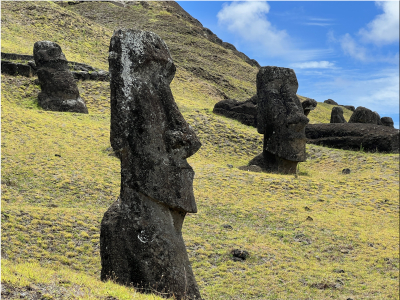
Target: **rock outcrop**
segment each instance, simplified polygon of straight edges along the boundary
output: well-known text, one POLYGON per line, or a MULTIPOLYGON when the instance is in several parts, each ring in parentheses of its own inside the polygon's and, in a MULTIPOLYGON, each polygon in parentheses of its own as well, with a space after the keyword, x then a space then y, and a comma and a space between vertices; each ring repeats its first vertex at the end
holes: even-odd
POLYGON ((88 110, 84 101, 80 96, 78 88, 73 76, 68 67, 68 63, 59 45, 53 42, 47 41, 40 41, 35 43, 33 51, 39 82, 41 87, 41 91, 38 96, 38 102, 40 106, 46 110, 68 112, 88 113, 88 110))
MULTIPOLYGON (((257 112, 258 100, 257 95, 255 95, 249 99, 245 101, 241 101, 230 99, 223 100, 215 104, 213 111, 216 114, 222 115, 229 118, 234 119, 240 122, 245 125, 250 126, 257 127, 257 112)), ((303 111, 306 116, 310 113, 310 111, 315 109, 317 105, 317 101, 308 97, 306 100, 301 103, 303 111)))
POLYGON ((354 112, 355 111, 355 107, 350 105, 341 105, 337 103, 337 102, 331 99, 328 99, 324 101, 324 103, 332 105, 342 106, 343 107, 354 112))
POLYGON ((20 76, 31 77, 34 75, 35 71, 29 65, 5 60, 1 59, 1 73, 7 74, 15 76, 20 76))
POLYGON ((200 299, 200 293, 190 265, 181 231, 185 215, 197 212, 193 191, 193 182, 194 172, 185 159, 197 152, 201 145, 196 135, 180 113, 172 95, 170 84, 174 76, 176 69, 166 45, 159 36, 151 32, 129 29, 120 29, 114 33, 110 43, 109 62, 111 81, 111 144, 117 156, 121 161, 121 188, 119 198, 106 212, 101 223, 100 246, 101 262, 102 266, 101 275, 102 280, 112 279, 124 285, 131 285, 145 292, 159 292, 164 296, 179 299, 200 299))
POLYGON ((213 111, 214 113, 222 115, 226 117, 234 119, 248 126, 257 127, 257 97, 256 95, 243 102, 232 99, 223 100, 215 104, 213 111))
POLYGON ((394 123, 392 118, 390 117, 382 117, 381 120, 382 125, 387 126, 393 128, 394 128, 394 123))
POLYGON ((324 101, 324 103, 332 105, 339 105, 337 102, 331 99, 328 99, 324 101))
POLYGON ((347 123, 343 115, 343 110, 342 108, 337 106, 338 107, 333 107, 331 112, 331 116, 330 123, 347 123))
MULTIPOLYGON (((23 55, 12 53, 7 53, 1 52, 1 72, 7 74, 17 76, 19 75, 29 77, 36 75, 37 68, 34 61, 34 56, 27 55, 23 55), (20 61, 27 61, 27 63, 14 62, 15 60, 20 61)), ((70 69, 75 80, 80 80, 109 81, 109 73, 103 70, 97 69, 89 65, 81 63, 76 62, 68 61, 68 68, 70 69)))
POLYGON ((341 149, 350 150, 358 150, 362 149, 366 151, 375 152, 375 151, 393 153, 399 153, 399 130, 394 128, 372 124, 362 123, 332 123, 330 124, 310 124, 306 126, 305 132, 309 143, 341 149))
POLYGON ((349 123, 367 123, 371 124, 382 125, 380 115, 376 112, 374 112, 367 108, 360 106, 356 108, 356 109, 351 116, 349 120, 349 123))
POLYGON ((295 73, 292 69, 268 66, 260 68, 257 77, 257 96, 258 100, 257 119, 257 129, 259 133, 264 135, 264 139, 263 152, 254 159, 250 161, 248 165, 257 165, 267 172, 276 172, 290 174, 296 173, 297 166, 298 162, 306 160, 305 143, 306 145, 305 127, 309 121, 303 112, 303 108, 296 94, 298 87, 298 83, 295 73))
POLYGON ((355 111, 355 107, 350 105, 339 105, 342 106, 349 110, 353 112, 355 111))

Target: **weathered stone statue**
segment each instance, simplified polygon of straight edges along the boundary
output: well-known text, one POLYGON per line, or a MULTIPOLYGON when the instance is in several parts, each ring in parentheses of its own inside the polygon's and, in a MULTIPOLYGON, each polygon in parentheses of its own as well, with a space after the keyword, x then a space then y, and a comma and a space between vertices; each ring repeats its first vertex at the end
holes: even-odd
POLYGON ((387 126, 393 128, 394 128, 394 122, 392 118, 390 117, 382 117, 381 120, 382 125, 387 126))
POLYGON ((68 112, 89 113, 85 103, 80 96, 77 85, 71 72, 68 68, 68 63, 59 45, 53 42, 47 41, 39 41, 34 44, 33 54, 37 68, 37 73, 41 88, 41 91, 38 96, 38 102, 40 106, 46 110, 68 112))
POLYGON ((330 123, 347 123, 343 115, 343 109, 341 107, 337 106, 332 108, 331 115, 330 123))
POLYGON ((311 112, 310 111, 315 109, 317 105, 318 104, 316 100, 309 98, 306 99, 306 100, 301 103, 305 116, 309 116, 307 115, 311 112))
POLYGON ((339 105, 337 102, 331 99, 328 99, 324 101, 324 103, 332 105, 339 105))
POLYGON ((355 110, 351 116, 349 120, 349 123, 367 123, 379 125, 382 125, 381 118, 377 112, 374 112, 367 108, 359 106, 355 110))
POLYGON ((264 134, 264 144, 262 153, 249 162, 249 165, 259 165, 264 171, 291 174, 297 173, 296 172, 298 162, 305 161, 306 157, 305 144, 306 144, 305 127, 309 121, 303 112, 303 108, 296 94, 298 87, 298 83, 295 73, 292 69, 270 66, 260 68, 257 77, 257 92, 258 100, 257 129, 260 134, 264 134))
POLYGON ((159 36, 151 32, 129 29, 120 29, 111 37, 109 56, 109 67, 111 79, 111 144, 121 163, 121 187, 119 199, 105 213, 101 224, 100 245, 101 262, 102 266, 101 275, 102 280, 112 279, 122 284, 131 285, 145 292, 160 292, 162 295, 179 299, 200 299, 200 293, 189 262, 181 231, 185 215, 197 212, 193 191, 193 183, 194 171, 185 160, 200 149, 201 144, 193 131, 179 111, 170 89, 170 84, 174 76, 176 69, 166 45, 159 36))

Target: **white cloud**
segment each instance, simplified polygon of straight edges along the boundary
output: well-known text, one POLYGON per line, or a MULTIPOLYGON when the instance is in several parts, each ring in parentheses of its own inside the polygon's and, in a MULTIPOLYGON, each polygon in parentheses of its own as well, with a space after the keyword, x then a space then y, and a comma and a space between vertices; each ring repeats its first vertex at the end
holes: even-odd
POLYGON ((267 51, 272 55, 277 55, 289 47, 288 34, 283 30, 276 29, 267 19, 265 15, 269 12, 270 8, 269 4, 266 2, 233 2, 230 4, 224 4, 222 10, 217 15, 219 23, 227 25, 228 30, 235 32, 242 38, 248 41, 256 41, 262 39, 266 42, 262 44, 267 47, 267 51))
POLYGON ((354 39, 351 35, 347 33, 338 39, 335 38, 332 32, 328 32, 328 42, 339 42, 344 53, 349 56, 357 60, 364 62, 380 62, 384 63, 395 64, 395 65, 399 63, 399 55, 398 51, 396 54, 391 53, 384 55, 375 53, 368 47, 362 45, 354 39))
POLYGON ((327 22, 332 21, 335 19, 326 18, 322 18, 310 17, 309 20, 314 21, 318 21, 327 22))
POLYGON ((390 44, 399 41, 399 1, 386 1, 384 2, 376 2, 377 6, 383 9, 383 14, 379 15, 367 25, 367 29, 364 28, 360 29, 359 33, 361 36, 363 41, 369 43, 373 43, 380 46, 390 44))
POLYGON ((315 99, 320 102, 329 98, 343 105, 363 106, 379 113, 382 117, 388 114, 398 113, 399 109, 399 73, 397 69, 393 68, 367 74, 361 73, 358 71, 345 70, 335 71, 327 76, 324 80, 314 83, 309 82, 307 87, 302 87, 306 90, 303 93, 304 95, 315 99))
POLYGON ((281 57, 290 60, 303 61, 316 59, 332 52, 328 49, 300 49, 294 44, 293 40, 285 30, 281 30, 277 28, 267 19, 267 15, 270 11, 270 7, 268 3, 264 1, 249 1, 247 2, 233 2, 229 4, 224 4, 222 9, 217 13, 218 24, 226 26, 228 30, 235 33, 242 41, 249 42, 254 44, 253 48, 263 52, 265 56, 276 57, 281 57))
POLYGON ((344 53, 358 60, 363 61, 367 61, 368 57, 367 56, 367 49, 359 45, 358 44, 350 35, 350 34, 346 33, 345 35, 341 37, 340 42, 342 49, 344 53))
POLYGON ((306 23, 302 23, 305 25, 312 26, 319 26, 323 27, 325 26, 329 26, 333 25, 332 23, 328 23, 314 22, 310 22, 306 23))
POLYGON ((323 26, 321 27, 327 26, 331 26, 335 24, 331 22, 334 20, 332 19, 324 18, 320 18, 310 17, 308 19, 309 21, 301 24, 312 26, 323 26))
POLYGON ((295 63, 291 65, 292 68, 303 69, 321 69, 334 68, 334 63, 327 61, 309 61, 307 62, 295 63))

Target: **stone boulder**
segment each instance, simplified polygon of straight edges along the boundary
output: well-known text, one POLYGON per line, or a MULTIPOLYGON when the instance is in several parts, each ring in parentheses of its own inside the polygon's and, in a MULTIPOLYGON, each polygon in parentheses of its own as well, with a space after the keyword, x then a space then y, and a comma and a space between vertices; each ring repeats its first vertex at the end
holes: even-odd
POLYGON ((394 123, 392 118, 390 117, 382 117, 381 120, 382 125, 387 126, 393 128, 394 128, 394 123))
POLYGON ((341 107, 337 106, 338 107, 333 107, 331 112, 331 116, 330 123, 347 123, 343 115, 343 109, 341 107))
POLYGON ((215 113, 230 118, 234 119, 248 126, 256 127, 257 121, 256 117, 257 113, 257 97, 256 95, 251 98, 243 102, 232 99, 223 100, 215 104, 213 111, 215 113))
POLYGON ((142 292, 160 292, 163 296, 178 299, 202 299, 189 261, 181 231, 185 215, 197 212, 193 191, 194 172, 185 159, 197 152, 201 144, 192 128, 186 122, 175 103, 170 87, 176 69, 167 46, 161 38, 154 33, 131 29, 121 29, 114 32, 110 42, 109 55, 109 67, 111 79, 111 146, 121 162, 121 186, 119 198, 105 213, 101 223, 100 244, 101 266, 101 280, 111 279, 121 284, 132 286, 142 292))
POLYGON ((1 62, 1 73, 7 74, 15 76, 20 75, 18 76, 32 77, 34 73, 34 70, 27 64, 17 63, 9 61, 3 60, 1 62))
POLYGON ((306 126, 305 133, 309 143, 335 148, 347 150, 358 150, 362 149, 366 151, 375 152, 375 151, 393 153, 399 153, 399 130, 385 126, 381 126, 373 124, 361 123, 329 123, 327 124, 310 124, 306 126))
POLYGON ((298 84, 295 72, 292 69, 270 66, 260 68, 257 77, 257 96, 258 100, 257 115, 257 129, 259 133, 264 135, 263 153, 251 161, 248 165, 259 165, 264 171, 291 174, 296 174, 298 162, 306 160, 305 143, 306 145, 305 127, 309 121, 303 112, 303 108, 296 94, 298 88, 298 84))
POLYGON ((303 110, 304 113, 307 117, 310 112, 310 111, 315 109, 317 105, 317 101, 313 99, 309 98, 306 99, 306 100, 301 103, 303 110))
POLYGON ((40 106, 46 110, 66 112, 88 113, 88 110, 84 101, 80 96, 78 88, 73 76, 68 67, 68 63, 59 45, 53 42, 47 41, 40 41, 35 43, 33 51, 35 63, 37 67, 37 73, 39 81, 41 87, 41 91, 38 96, 38 102, 40 106))
POLYGON ((359 106, 356 109, 351 116, 349 120, 349 123, 367 123, 371 124, 382 125, 380 115, 376 112, 374 112, 367 108, 359 106))
POLYGON ((332 105, 339 105, 337 102, 331 99, 328 99, 324 101, 324 103, 332 105))
POLYGON ((353 112, 355 111, 355 107, 350 105, 340 105, 342 106, 349 110, 353 112))

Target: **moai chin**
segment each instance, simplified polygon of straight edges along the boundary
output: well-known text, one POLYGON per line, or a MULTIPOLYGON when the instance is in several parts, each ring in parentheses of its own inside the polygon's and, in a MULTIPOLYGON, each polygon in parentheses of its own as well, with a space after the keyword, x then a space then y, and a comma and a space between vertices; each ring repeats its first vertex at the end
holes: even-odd
POLYGON ((198 287, 191 268, 182 235, 181 230, 186 213, 193 213, 197 212, 193 191, 193 182, 194 172, 185 159, 197 152, 201 145, 195 133, 186 122, 175 103, 170 87, 176 69, 166 45, 156 33, 130 29, 121 29, 116 31, 111 39, 109 53, 109 68, 111 79, 111 144, 121 163, 121 187, 119 199, 105 213, 101 224, 100 249, 102 267, 101 280, 112 279, 119 283, 133 286, 145 292, 158 292, 165 296, 180 299, 201 299, 198 287))
POLYGON ((56 43, 49 41, 39 41, 34 44, 33 52, 35 63, 37 67, 37 73, 41 88, 41 91, 38 96, 38 102, 40 106, 46 110, 66 112, 88 113, 88 110, 84 101, 80 96, 78 88, 72 73, 68 68, 68 63, 62 51, 60 46, 56 43))
POLYGON ((306 146, 305 126, 310 122, 303 112, 303 108, 296 94, 298 87, 298 83, 295 73, 292 69, 270 66, 260 68, 257 77, 257 94, 258 98, 257 119, 257 129, 259 133, 264 135, 263 153, 252 160, 248 165, 258 165, 264 170, 268 172, 275 172, 289 174, 295 174, 298 162, 305 161, 306 157, 305 144, 306 146))

